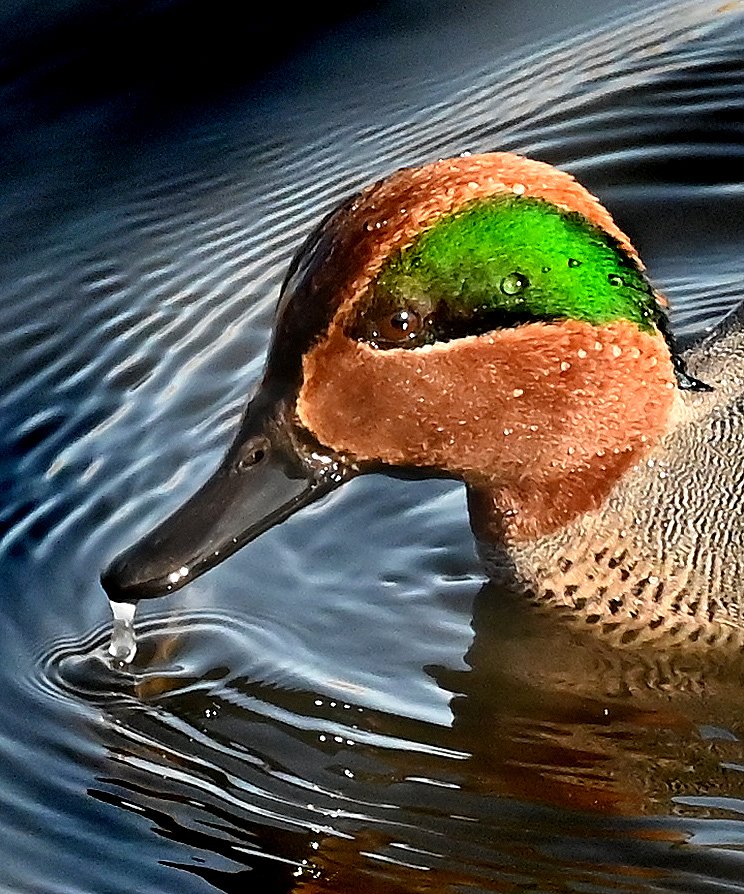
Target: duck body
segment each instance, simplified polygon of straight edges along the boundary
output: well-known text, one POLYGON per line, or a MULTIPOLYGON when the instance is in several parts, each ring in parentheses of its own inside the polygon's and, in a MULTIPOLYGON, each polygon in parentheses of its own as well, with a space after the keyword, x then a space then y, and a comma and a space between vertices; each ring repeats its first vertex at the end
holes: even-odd
POLYGON ((533 541, 508 547, 480 541, 481 553, 494 578, 527 590, 537 602, 569 609, 572 616, 621 644, 644 643, 653 640, 705 647, 728 642, 740 648, 744 642, 744 513, 742 509, 744 469, 744 308, 738 307, 708 336, 685 352, 685 362, 691 373, 712 386, 711 392, 683 392, 671 431, 618 481, 597 511, 581 515, 562 529, 533 541))
POLYGON ((398 172, 353 197, 320 223, 297 254, 285 279, 264 381, 246 410, 238 435, 217 472, 185 506, 115 561, 102 578, 112 600, 129 601, 178 589, 267 528, 356 474, 372 471, 457 477, 467 485, 472 526, 493 577, 625 645, 659 637, 692 643, 736 640, 743 628, 740 588, 744 570, 744 524, 739 508, 744 462, 741 455, 744 396, 744 319, 739 312, 682 358, 668 332, 664 300, 649 282, 634 248, 600 203, 566 173, 506 152, 443 161, 398 172))

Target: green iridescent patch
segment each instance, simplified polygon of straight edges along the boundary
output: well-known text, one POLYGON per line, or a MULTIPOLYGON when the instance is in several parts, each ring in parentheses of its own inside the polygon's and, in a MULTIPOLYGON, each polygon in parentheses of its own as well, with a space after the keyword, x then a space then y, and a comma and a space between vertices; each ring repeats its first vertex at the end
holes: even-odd
POLYGON ((480 200, 438 221, 431 229, 422 233, 411 246, 393 255, 377 279, 363 315, 368 321, 385 320, 393 341, 424 335, 421 328, 397 324, 395 314, 413 314, 419 322, 427 321, 428 342, 442 336, 451 338, 447 326, 467 335, 470 321, 474 331, 483 331, 484 326, 512 325, 533 320, 575 319, 599 325, 618 320, 629 320, 648 332, 662 315, 651 286, 636 264, 614 239, 578 213, 563 211, 545 200, 507 195, 480 200))

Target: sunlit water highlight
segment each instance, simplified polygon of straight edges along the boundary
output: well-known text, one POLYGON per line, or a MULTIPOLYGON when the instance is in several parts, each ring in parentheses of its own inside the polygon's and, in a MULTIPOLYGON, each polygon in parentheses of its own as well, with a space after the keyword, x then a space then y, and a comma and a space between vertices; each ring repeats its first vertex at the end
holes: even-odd
POLYGON ((670 669, 661 663, 634 669, 533 624, 486 586, 472 544, 462 491, 451 483, 360 479, 271 532, 172 599, 137 611, 138 651, 128 666, 108 655, 111 617, 97 578, 106 561, 191 493, 215 464, 260 373, 277 289, 292 252, 313 222, 347 193, 398 166, 468 150, 515 149, 566 167, 597 193, 636 242, 655 282, 671 297, 678 333, 700 332, 743 296, 744 25, 739 5, 695 1, 634 8, 565 36, 541 33, 500 44, 497 18, 458 26, 473 33, 470 54, 423 63, 423 49, 446 41, 448 32, 357 37, 362 67, 337 61, 336 76, 313 83, 314 60, 295 64, 306 83, 228 109, 142 150, 61 213, 41 157, 36 190, 7 190, 0 211, 8 233, 0 281, 0 437, 3 688, 0 886, 17 892, 314 891, 744 891, 744 767, 742 705, 737 672, 670 669))

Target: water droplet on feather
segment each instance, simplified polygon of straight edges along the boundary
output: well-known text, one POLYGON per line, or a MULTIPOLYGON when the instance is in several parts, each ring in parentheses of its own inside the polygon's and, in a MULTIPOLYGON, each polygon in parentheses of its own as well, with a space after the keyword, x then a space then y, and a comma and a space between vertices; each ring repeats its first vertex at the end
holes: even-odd
POLYGON ((524 290, 529 284, 527 278, 518 272, 513 272, 505 276, 501 281, 500 288, 503 293, 510 296, 515 295, 524 290))

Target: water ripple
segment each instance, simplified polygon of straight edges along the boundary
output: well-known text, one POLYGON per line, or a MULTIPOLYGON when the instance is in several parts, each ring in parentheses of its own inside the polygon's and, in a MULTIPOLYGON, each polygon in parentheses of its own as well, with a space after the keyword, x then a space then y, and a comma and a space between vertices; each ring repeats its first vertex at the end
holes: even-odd
MULTIPOLYGON (((58 184, 60 165, 74 168, 77 185, 90 173, 76 148, 73 120, 57 125, 54 160, 40 154, 28 180, 19 173, 0 201, 7 236, 0 280, 0 555, 5 665, 2 800, 9 844, 0 846, 13 890, 168 890, 367 891, 572 889, 612 891, 735 890, 740 886, 742 757, 736 699, 654 703, 652 708, 542 687, 533 681, 543 658, 558 654, 557 640, 522 639, 516 616, 493 610, 474 553, 461 489, 451 483, 360 479, 258 541, 163 606, 143 608, 137 622, 141 650, 132 668, 111 668, 106 650, 110 621, 97 578, 104 561, 195 490, 223 450, 260 372, 280 283, 291 254, 315 221, 350 192, 397 167, 447 155, 498 148, 524 151, 572 171, 601 197, 637 243, 656 284, 672 298, 674 326, 682 336, 703 331, 744 295, 742 246, 743 4, 671 0, 619 9, 572 33, 537 36, 526 49, 497 31, 493 11, 468 25, 468 54, 437 52, 437 66, 420 61, 460 23, 440 23, 441 34, 358 34, 360 65, 347 49, 295 70, 296 82, 257 92, 126 157, 110 156, 110 170, 74 200, 58 184), (111 852, 113 840, 123 845, 105 864, 87 855, 111 852), (704 738, 699 729, 719 729, 731 737, 704 738), (41 856, 37 828, 46 829, 41 856)), ((586 658, 598 684, 607 666, 586 658)))

